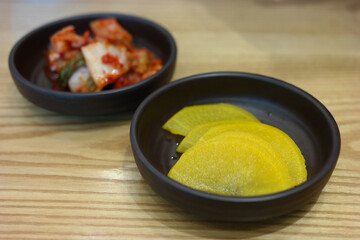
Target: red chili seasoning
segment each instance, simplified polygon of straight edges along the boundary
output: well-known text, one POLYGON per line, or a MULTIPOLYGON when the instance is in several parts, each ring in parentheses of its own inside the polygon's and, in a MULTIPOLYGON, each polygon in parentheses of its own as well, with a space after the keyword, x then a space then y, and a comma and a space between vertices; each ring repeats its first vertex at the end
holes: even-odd
POLYGON ((102 56, 102 61, 103 63, 112 65, 114 68, 118 69, 123 67, 123 64, 120 63, 117 57, 110 54, 111 53, 106 53, 106 54, 102 56))

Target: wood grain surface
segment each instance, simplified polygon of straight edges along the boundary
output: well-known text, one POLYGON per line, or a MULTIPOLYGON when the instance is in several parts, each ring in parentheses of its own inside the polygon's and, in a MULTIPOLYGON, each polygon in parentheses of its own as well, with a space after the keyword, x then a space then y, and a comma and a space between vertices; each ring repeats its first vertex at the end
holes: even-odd
POLYGON ((262 0, 244 1, 156 0, 128 1, 19 0, 1 0, 0 8, 0 239, 12 240, 65 239, 267 239, 360 239, 360 26, 360 0, 262 0), (168 29, 175 37, 178 47, 177 69, 172 80, 198 73, 229 70, 258 73, 281 79, 300 87, 320 100, 332 113, 340 128, 342 140, 342 148, 337 166, 329 182, 317 200, 286 216, 258 223, 221 223, 198 218, 173 206, 154 193, 139 174, 134 161, 129 140, 129 128, 132 114, 120 114, 104 117, 84 118, 64 116, 38 108, 23 98, 14 85, 8 69, 8 58, 11 48, 19 38, 34 28, 53 20, 72 15, 97 12, 111 12, 138 15, 159 23, 168 29))

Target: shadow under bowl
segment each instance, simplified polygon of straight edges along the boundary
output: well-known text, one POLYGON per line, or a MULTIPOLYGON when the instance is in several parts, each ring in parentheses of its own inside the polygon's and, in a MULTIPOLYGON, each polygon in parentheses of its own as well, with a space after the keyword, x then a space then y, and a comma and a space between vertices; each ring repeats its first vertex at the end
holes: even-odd
POLYGON ((49 110, 63 114, 70 115, 84 116, 103 115, 127 111, 135 109, 146 96, 159 87, 171 80, 175 68, 177 49, 175 41, 171 34, 163 27, 151 21, 139 17, 121 14, 103 13, 98 13, 71 17, 52 22, 42 26, 30 32, 20 39, 14 46, 9 55, 9 69, 17 88, 24 97, 36 105, 49 110), (133 36, 135 48, 146 47, 158 58, 162 59, 163 63, 163 68, 158 72, 152 76, 142 81, 132 85, 121 88, 90 93, 75 93, 52 90, 52 84, 45 74, 45 53, 49 45, 49 38, 57 31, 68 25, 74 25, 76 33, 81 34, 90 28, 88 23, 101 18, 116 18, 119 23, 133 36))
POLYGON ((132 120, 130 132, 131 144, 138 169, 147 183, 160 195, 167 200, 189 212, 211 219, 229 221, 256 221, 275 217, 286 214, 299 208, 318 196, 328 181, 336 165, 340 150, 340 135, 338 127, 330 112, 316 99, 302 90, 283 81, 268 77, 254 74, 234 72, 217 72, 192 76, 172 82, 154 92, 143 101, 137 109, 132 120), (174 114, 185 106, 200 104, 218 103, 220 102, 229 103, 240 107, 252 113, 262 122, 278 128, 285 132, 293 139, 300 149, 305 159, 308 173, 308 178, 306 182, 289 190, 273 194, 254 197, 231 197, 207 193, 189 188, 167 177, 169 171, 179 158, 180 154, 176 152, 177 144, 181 141, 182 137, 174 135, 162 129, 162 125, 174 114))

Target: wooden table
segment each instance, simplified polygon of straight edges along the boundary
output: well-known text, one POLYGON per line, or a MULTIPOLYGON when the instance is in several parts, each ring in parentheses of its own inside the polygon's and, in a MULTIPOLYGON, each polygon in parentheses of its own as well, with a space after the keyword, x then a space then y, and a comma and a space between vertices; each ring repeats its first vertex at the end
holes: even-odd
POLYGON ((360 239, 360 21, 360 2, 356 0, 333 1, 303 0, 205 1, 196 0, 186 1, 129 1, 88 1, 54 0, 50 1, 2 0, 0 4, 0 210, 0 239, 138 239, 327 239, 360 239), (8 56, 11 48, 20 37, 29 31, 47 22, 67 16, 95 12, 113 12, 139 15, 159 23, 168 29, 175 37, 178 47, 177 69, 172 80, 198 73, 229 70, 258 73, 282 79, 303 89, 319 99, 332 113, 340 128, 342 139, 342 148, 337 166, 329 182, 316 202, 312 202, 287 216, 259 223, 223 223, 204 220, 176 208, 155 194, 141 177, 134 162, 129 139, 130 117, 119 114, 107 117, 85 118, 64 116, 41 109, 26 101, 16 89, 8 69, 8 56))

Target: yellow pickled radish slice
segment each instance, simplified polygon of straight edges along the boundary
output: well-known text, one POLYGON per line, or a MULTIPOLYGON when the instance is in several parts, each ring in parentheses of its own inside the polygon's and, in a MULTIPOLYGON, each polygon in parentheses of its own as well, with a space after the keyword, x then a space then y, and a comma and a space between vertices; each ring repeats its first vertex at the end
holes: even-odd
POLYGON ((225 120, 221 121, 207 122, 208 123, 201 124, 191 130, 180 143, 177 149, 177 152, 183 153, 184 152, 195 144, 210 128, 221 125, 235 124, 245 122, 251 122, 254 120, 243 119, 239 119, 241 120, 225 120))
POLYGON ((289 170, 290 175, 293 180, 295 185, 298 185, 306 181, 307 177, 307 172, 304 158, 300 150, 292 139, 285 133, 279 129, 265 124, 260 123, 248 122, 242 122, 242 123, 223 125, 215 126, 211 128, 200 138, 198 142, 199 144, 207 141, 218 136, 227 132, 236 133, 240 133, 244 132, 253 134, 261 138, 273 146, 276 151, 278 152, 289 170))
POLYGON ((174 115, 163 125, 163 129, 164 129, 174 134, 186 136, 192 129, 201 124, 215 121, 228 120, 242 119, 246 119, 254 121, 259 121, 252 114, 242 109, 232 105, 224 103, 216 103, 218 104, 213 104, 197 105, 185 107, 179 111, 174 115))
POLYGON ((257 196, 279 192, 290 188, 294 186, 290 178, 289 172, 286 167, 278 160, 279 156, 277 152, 268 144, 262 139, 254 135, 245 133, 241 134, 236 133, 236 136, 225 134, 219 136, 206 142, 197 144, 182 155, 179 160, 170 171, 168 176, 174 180, 187 186, 198 190, 216 194, 232 196, 257 196))
POLYGON ((197 144, 201 145, 200 144, 208 142, 221 140, 226 139, 232 139, 239 140, 243 141, 243 144, 247 144, 251 142, 255 142, 257 144, 262 147, 258 151, 265 151, 267 154, 272 156, 275 160, 273 160, 273 165, 284 172, 288 172, 288 181, 295 185, 295 183, 292 178, 289 171, 286 160, 281 157, 283 157, 279 151, 269 142, 258 136, 257 135, 250 132, 229 131, 227 132, 221 133, 208 140, 205 142, 198 142, 197 144))

